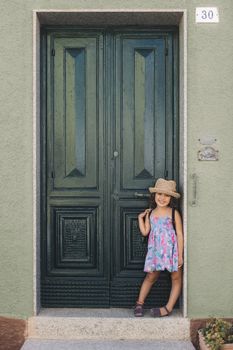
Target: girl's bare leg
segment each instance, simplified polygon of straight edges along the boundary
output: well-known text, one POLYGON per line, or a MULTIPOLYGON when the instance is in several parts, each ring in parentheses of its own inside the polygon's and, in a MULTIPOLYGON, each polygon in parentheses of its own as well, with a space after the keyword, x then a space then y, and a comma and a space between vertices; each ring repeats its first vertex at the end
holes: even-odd
POLYGON ((142 284, 139 295, 137 303, 143 304, 153 285, 155 283, 159 276, 160 272, 159 271, 155 271, 153 272, 148 272, 142 284))
MULTIPOLYGON (((182 270, 180 267, 179 270, 171 273, 172 286, 168 302, 166 305, 167 309, 171 312, 172 311, 179 296, 181 291, 182 283, 182 270)), ((160 308, 160 311, 162 315, 166 315, 167 313, 167 312, 164 308, 160 308)))

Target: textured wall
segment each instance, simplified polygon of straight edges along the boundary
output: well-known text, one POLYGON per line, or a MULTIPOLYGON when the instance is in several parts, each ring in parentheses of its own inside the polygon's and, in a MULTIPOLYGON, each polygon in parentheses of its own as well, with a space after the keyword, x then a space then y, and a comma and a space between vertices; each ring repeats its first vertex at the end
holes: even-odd
POLYGON ((220 23, 209 25, 196 25, 190 22, 188 36, 188 164, 189 174, 195 172, 198 177, 197 189, 198 199, 196 208, 188 207, 188 243, 189 249, 188 280, 188 308, 190 316, 233 316, 233 265, 232 242, 233 232, 232 227, 233 220, 232 197, 233 193, 232 178, 233 164, 232 160, 233 140, 232 136, 233 124, 232 112, 233 108, 233 65, 232 61, 233 49, 232 41, 233 37, 232 19, 233 15, 233 3, 229 1, 215 1, 213 5, 219 5, 220 23), (212 135, 218 140, 214 146, 219 150, 219 162, 197 162, 197 151, 200 146, 198 138, 206 135, 212 135))
POLYGON ((188 10, 188 169, 189 201, 192 194, 191 174, 196 173, 198 177, 197 192, 197 207, 188 206, 188 317, 233 316, 233 287, 232 268, 233 264, 232 243, 233 211, 231 206, 233 193, 232 178, 233 164, 232 160, 233 140, 232 136, 233 124, 233 62, 233 31, 232 27, 233 9, 232 0, 198 1, 141 0, 116 1, 102 0, 74 1, 24 0, 1 0, 0 23, 0 81, 0 135, 1 170, 0 175, 1 196, 0 209, 0 234, 1 238, 0 253, 0 314, 27 317, 33 313, 33 277, 32 172, 32 16, 32 9, 98 9, 120 8, 153 9, 179 8, 188 10), (198 138, 209 135, 216 137, 216 147, 219 151, 219 162, 198 162, 197 153, 200 146, 198 138), (219 6, 220 24, 194 24, 195 6, 219 6))

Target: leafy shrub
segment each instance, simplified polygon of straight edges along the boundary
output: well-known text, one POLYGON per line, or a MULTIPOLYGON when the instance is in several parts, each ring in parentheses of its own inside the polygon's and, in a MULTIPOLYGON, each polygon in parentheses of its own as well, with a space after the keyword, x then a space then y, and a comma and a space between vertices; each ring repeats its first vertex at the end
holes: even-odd
POLYGON ((206 325, 206 327, 202 328, 201 331, 206 343, 209 347, 212 350, 219 350, 221 346, 221 345, 231 343, 233 343, 233 325, 229 322, 222 320, 223 319, 212 318, 206 325))

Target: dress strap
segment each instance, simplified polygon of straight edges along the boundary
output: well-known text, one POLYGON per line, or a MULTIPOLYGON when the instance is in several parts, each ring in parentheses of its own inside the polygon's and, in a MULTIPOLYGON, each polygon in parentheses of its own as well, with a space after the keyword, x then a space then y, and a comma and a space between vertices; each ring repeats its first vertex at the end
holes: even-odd
POLYGON ((175 217, 175 209, 173 206, 172 211, 172 221, 173 227, 175 231, 176 234, 176 230, 175 217))

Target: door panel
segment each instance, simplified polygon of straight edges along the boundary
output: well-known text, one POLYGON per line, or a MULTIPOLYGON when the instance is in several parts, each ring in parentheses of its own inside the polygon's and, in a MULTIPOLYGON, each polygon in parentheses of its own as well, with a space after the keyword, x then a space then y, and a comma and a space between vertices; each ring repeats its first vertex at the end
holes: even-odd
MULTIPOLYGON (((143 269, 147 246, 140 233, 137 219, 138 213, 148 206, 148 187, 153 184, 156 178, 163 177, 168 171, 171 175, 174 169, 166 163, 166 152, 168 143, 173 148, 172 128, 168 130, 168 124, 173 122, 166 119, 166 100, 170 98, 167 84, 171 82, 172 76, 166 77, 168 60, 167 53, 169 44, 167 35, 135 33, 130 34, 117 34, 115 55, 116 67, 115 79, 116 85, 116 121, 115 136, 116 142, 115 149, 120 153, 115 162, 116 175, 114 185, 112 230, 114 237, 112 250, 115 251, 115 262, 113 266, 113 271, 111 285, 111 303, 115 306, 130 306, 137 297, 140 285, 144 276, 143 269)), ((167 302, 170 286, 170 280, 167 274, 163 273, 159 281, 153 289, 146 305, 160 305, 167 302)), ((172 56, 172 50, 170 46, 170 53, 172 56)))
POLYGON ((64 206, 63 201, 61 204, 56 206, 50 205, 51 216, 50 229, 48 238, 49 242, 48 243, 51 250, 49 257, 50 257, 48 271, 50 276, 66 276, 70 275, 75 276, 95 276, 100 275, 101 277, 103 266, 103 255, 101 260, 97 242, 101 240, 99 233, 98 220, 100 216, 98 212, 98 205, 96 206, 64 206))
POLYGON ((42 241, 42 306, 70 306, 109 307, 109 272, 106 266, 106 252, 108 240, 105 236, 104 207, 105 198, 104 189, 104 158, 103 85, 103 37, 101 33, 59 33, 47 34, 47 118, 45 123, 47 142, 46 160, 47 178, 46 184, 47 188, 46 193, 47 218, 44 222, 44 233, 42 241))
MULTIPOLYGON (((98 56, 99 46, 103 43, 98 43, 96 38, 56 38, 54 41, 55 56, 54 65, 54 120, 54 169, 55 173, 54 186, 57 189, 71 188, 80 189, 98 189, 99 185, 98 162, 99 164, 99 133, 100 131, 98 123, 99 116, 98 113, 98 98, 101 98, 101 80, 99 80, 99 75, 98 56)), ((99 58, 102 60, 101 53, 99 58)))
POLYGON ((165 134, 166 130, 165 125, 165 39, 157 38, 129 38, 120 36, 117 40, 117 64, 118 68, 116 81, 118 82, 119 96, 118 103, 120 103, 117 116, 120 122, 121 152, 123 165, 121 168, 121 190, 134 189, 143 189, 147 188, 148 184, 157 177, 163 176, 165 167, 165 134))
MULTIPOLYGON (((42 259, 41 302, 43 307, 107 307, 111 306, 130 307, 134 304, 144 275, 143 268, 147 245, 139 232, 137 216, 148 204, 148 187, 154 184, 155 178, 167 176, 175 178, 178 171, 175 162, 177 158, 177 129, 174 122, 174 79, 174 30, 164 32, 160 30, 135 32, 131 30, 119 31, 112 29, 111 31, 73 30, 56 31, 49 29, 45 31, 43 49, 43 77, 47 79, 42 93, 44 116, 42 127, 42 186, 43 190, 42 207, 42 259)), ((170 288, 170 280, 167 274, 163 273, 151 292, 147 305, 160 305, 166 302, 170 288)))

